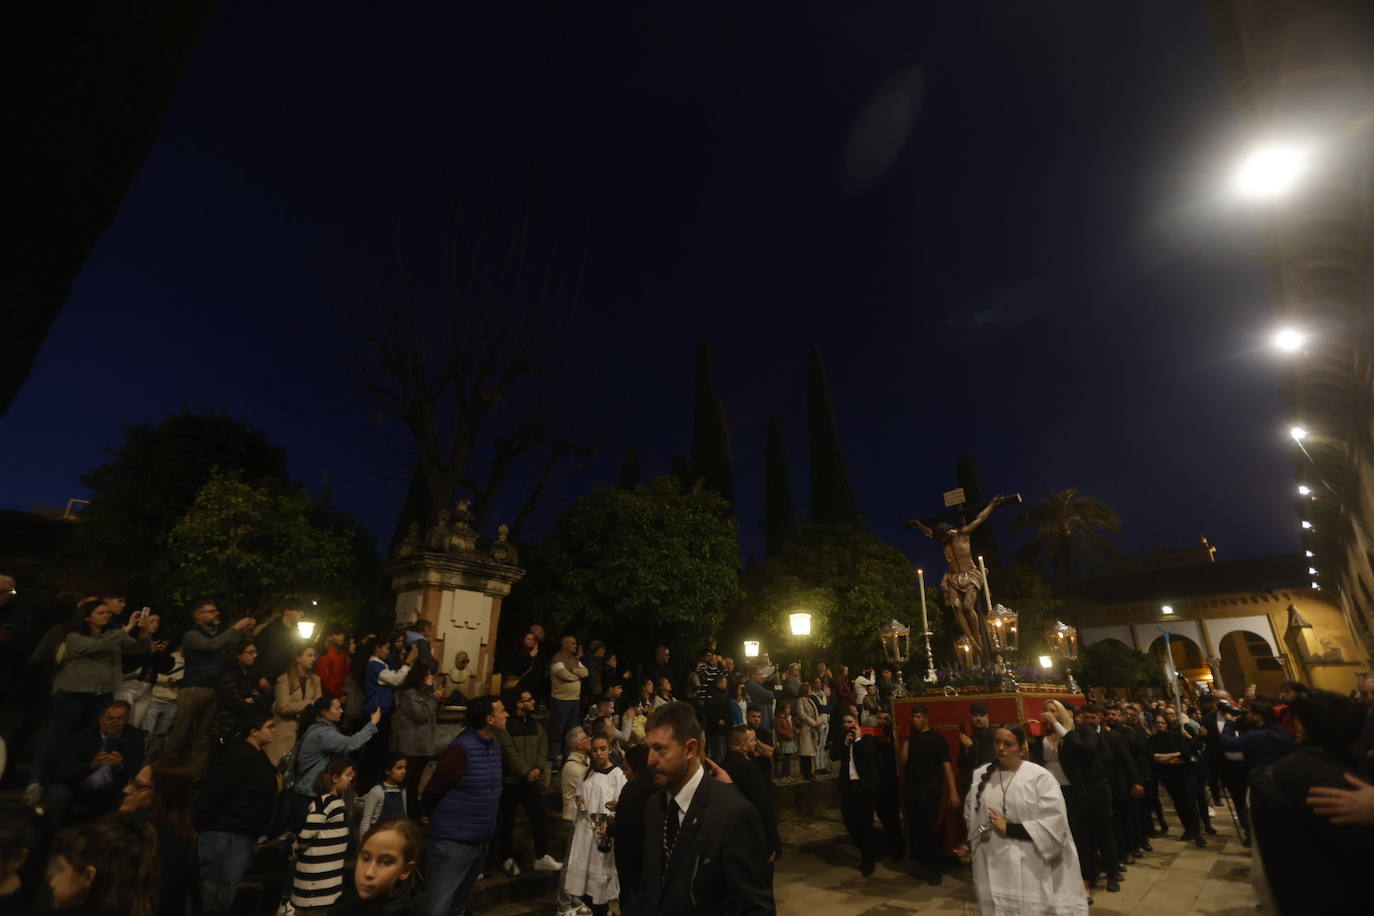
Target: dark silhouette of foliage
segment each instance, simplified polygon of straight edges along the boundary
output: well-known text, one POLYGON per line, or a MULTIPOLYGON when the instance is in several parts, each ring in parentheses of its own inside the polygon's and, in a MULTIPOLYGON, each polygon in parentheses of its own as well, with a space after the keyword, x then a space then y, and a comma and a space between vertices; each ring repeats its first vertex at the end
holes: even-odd
POLYGON ((765 497, 763 526, 765 542, 765 556, 770 557, 776 555, 782 546, 797 535, 797 521, 790 484, 790 475, 785 448, 778 418, 771 418, 768 425, 765 449, 765 497))
POLYGON ((621 489, 630 489, 641 484, 640 460, 637 450, 632 446, 627 446, 623 452, 617 485, 621 489))
POLYGON ((733 505, 734 500, 732 464, 730 442, 723 403, 714 389, 711 377, 711 360, 708 345, 701 341, 698 353, 690 469, 695 478, 701 480, 708 489, 721 495, 733 505))
POLYGON ((1080 649, 1079 658, 1069 665, 1081 687, 1086 690, 1096 687, 1107 688, 1162 687, 1165 683, 1163 672, 1158 663, 1144 653, 1133 649, 1118 640, 1106 639, 1080 649))
POLYGON ((810 488, 811 492, 810 521, 815 524, 857 524, 859 520, 854 494, 848 478, 846 464, 837 430, 832 401, 821 358, 819 347, 813 346, 809 359, 808 392, 810 459, 810 488))
POLYGON ((1040 570, 1057 590, 1069 579, 1099 571, 1117 556, 1117 550, 1107 534, 1120 530, 1120 519, 1115 510, 1096 499, 1079 495, 1075 488, 1050 492, 1041 500, 1026 506, 1014 519, 1011 526, 1013 536, 1028 532, 1029 538, 1020 551, 1020 558, 1040 570))

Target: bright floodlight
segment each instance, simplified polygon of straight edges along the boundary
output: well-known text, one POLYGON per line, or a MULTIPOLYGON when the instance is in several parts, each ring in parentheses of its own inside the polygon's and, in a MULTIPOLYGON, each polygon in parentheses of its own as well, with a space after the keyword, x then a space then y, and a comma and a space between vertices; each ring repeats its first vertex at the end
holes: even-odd
POLYGON ((1305 170, 1307 162, 1307 152, 1297 146, 1276 144, 1258 148, 1243 161, 1236 175, 1235 182, 1237 191, 1244 196, 1252 198, 1274 198, 1290 190, 1305 170))
POLYGON ((1312 550, 1306 550, 1304 555, 1308 558, 1312 558, 1315 556, 1312 550))
POLYGON ((797 612, 789 615, 790 628, 793 636, 806 636, 811 634, 811 614, 806 612, 797 612))
POLYGON ((744 653, 746 658, 756 658, 759 656, 760 644, 758 640, 746 640, 744 643, 744 653))
POLYGON ((1276 332, 1272 339, 1273 346, 1282 352, 1291 353, 1296 352, 1301 349, 1306 340, 1306 335, 1292 328, 1283 328, 1276 332))
POLYGON ((1316 581, 1312 581, 1310 584, 1312 590, 1320 590, 1320 585, 1316 581))
POLYGON ((1309 487, 1305 485, 1299 485, 1298 490, 1299 494, 1305 496, 1310 495, 1311 491, 1309 487))
POLYGON ((1315 567, 1309 567, 1308 571, 1309 575, 1315 576, 1319 574, 1315 567))
POLYGON ((316 622, 305 620, 300 620, 297 625, 298 634, 304 640, 308 640, 312 638, 316 627, 316 622))
POLYGON ((1053 661, 1051 657, 1047 655, 1042 655, 1038 657, 1040 666, 1045 669, 1049 669, 1053 667, 1053 661))
POLYGON ((1167 604, 1162 606, 1162 612, 1165 614, 1171 614, 1175 612, 1172 606, 1167 604))
POLYGON ((1304 520, 1301 523, 1301 527, 1304 529, 1311 529, 1312 527, 1310 521, 1304 520))
POLYGON ((1300 442, 1308 436, 1308 431, 1304 428, 1300 426, 1295 426, 1290 429, 1290 434, 1293 439, 1300 442))

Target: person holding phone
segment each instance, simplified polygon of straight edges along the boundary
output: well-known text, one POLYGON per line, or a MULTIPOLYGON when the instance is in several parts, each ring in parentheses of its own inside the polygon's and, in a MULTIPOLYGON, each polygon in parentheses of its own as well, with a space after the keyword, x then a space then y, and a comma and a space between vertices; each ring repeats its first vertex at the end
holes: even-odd
POLYGON ((865 877, 874 874, 876 854, 876 840, 873 825, 878 787, 878 759, 877 740, 871 735, 862 734, 860 724, 852 710, 846 710, 841 720, 841 727, 830 750, 830 759, 838 763, 842 818, 851 838, 860 850, 860 871, 865 877))

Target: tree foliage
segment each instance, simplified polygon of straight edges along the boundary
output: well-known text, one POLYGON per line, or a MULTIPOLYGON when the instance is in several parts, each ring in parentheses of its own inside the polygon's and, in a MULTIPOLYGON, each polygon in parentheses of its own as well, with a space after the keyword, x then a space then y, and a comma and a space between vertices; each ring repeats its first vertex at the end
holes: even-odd
POLYGON ((191 507, 167 537, 167 552, 173 566, 167 583, 173 599, 185 605, 199 597, 211 597, 232 612, 253 613, 263 609, 272 598, 291 592, 317 589, 340 575, 351 557, 351 538, 343 531, 328 529, 314 522, 315 505, 304 490, 246 481, 239 474, 217 472, 200 490, 191 507))
POLYGON ((111 459, 81 478, 92 497, 59 564, 69 570, 101 571, 110 584, 117 582, 155 603, 166 597, 159 586, 171 568, 165 540, 216 471, 235 472, 246 484, 287 481, 286 454, 257 429, 236 419, 185 410, 158 423, 127 426, 123 445, 108 450, 111 459))
MULTIPOLYGON (((879 631, 893 618, 912 627, 914 640, 919 640, 919 597, 915 571, 901 552, 856 525, 806 525, 801 526, 796 537, 745 578, 745 595, 736 618, 738 626, 758 628, 773 646, 799 651, 809 648, 836 650, 843 663, 860 663, 881 658, 879 631), (812 614, 812 635, 797 641, 790 633, 789 614, 802 608, 812 614)), ((931 632, 939 632, 940 614, 937 606, 930 609, 931 632)))
POLYGON ((797 522, 791 489, 789 467, 779 421, 776 417, 769 419, 765 449, 765 498, 763 524, 766 556, 775 556, 786 542, 795 537, 797 530, 797 522))
POLYGON ((733 506, 734 500, 732 461, 728 427, 723 403, 713 387, 709 347, 702 341, 699 345, 690 463, 692 475, 703 482, 706 488, 721 495, 733 506))
POLYGON ((1012 534, 1030 533, 1021 551, 1021 559, 1041 570, 1056 589, 1069 579, 1099 570, 1116 555, 1116 547, 1107 535, 1120 529, 1120 520, 1116 511, 1098 500, 1080 495, 1075 488, 1049 492, 1042 500, 1026 506, 1012 521, 1012 534))
POLYGON ((813 346, 810 354, 808 380, 809 441, 810 447, 810 489, 811 495, 810 520, 817 524, 856 525, 859 518, 854 494, 849 479, 835 419, 833 405, 819 347, 813 346))
POLYGON ((1081 687, 1088 689, 1093 687, 1110 688, 1153 687, 1163 686, 1164 679, 1160 666, 1146 654, 1131 648, 1117 640, 1107 639, 1092 644, 1082 649, 1077 660, 1070 665, 1081 687))
POLYGON ((551 533, 526 555, 528 573, 511 594, 512 622, 518 626, 538 618, 555 634, 567 630, 605 640, 619 651, 648 653, 659 640, 693 648, 719 628, 727 608, 736 600, 739 582, 738 530, 728 501, 699 485, 684 490, 677 479, 667 475, 631 489, 600 487, 575 502, 556 522, 551 533))

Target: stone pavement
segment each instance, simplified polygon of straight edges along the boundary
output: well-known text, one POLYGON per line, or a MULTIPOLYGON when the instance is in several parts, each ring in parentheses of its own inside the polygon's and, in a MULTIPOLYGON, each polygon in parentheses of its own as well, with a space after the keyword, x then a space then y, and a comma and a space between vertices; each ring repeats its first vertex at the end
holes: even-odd
MULTIPOLYGON (((874 875, 865 879, 858 871, 858 857, 836 813, 827 816, 797 818, 779 825, 785 851, 774 878, 779 916, 874 916, 914 912, 977 914, 967 867, 950 866, 941 887, 928 886, 915 863, 879 863, 874 875)), ((1144 916, 1254 916, 1257 898, 1250 882, 1250 850, 1243 848, 1225 809, 1219 809, 1213 821, 1219 832, 1204 850, 1178 841, 1178 821, 1166 804, 1172 835, 1153 839, 1154 851, 1129 868, 1120 892, 1112 895, 1099 887, 1095 894, 1092 913, 1144 916)), ((482 916, 512 916, 555 912, 552 898, 480 905, 473 911, 482 916)), ((502 876, 488 877, 483 884, 507 880, 502 876)))

